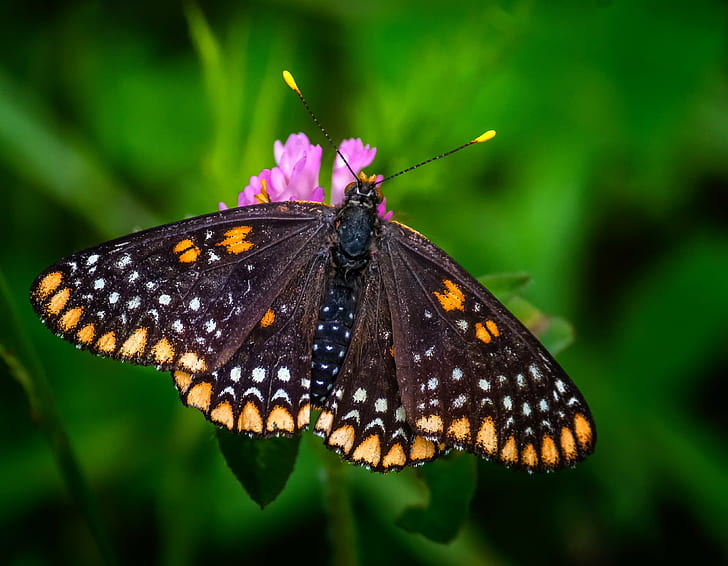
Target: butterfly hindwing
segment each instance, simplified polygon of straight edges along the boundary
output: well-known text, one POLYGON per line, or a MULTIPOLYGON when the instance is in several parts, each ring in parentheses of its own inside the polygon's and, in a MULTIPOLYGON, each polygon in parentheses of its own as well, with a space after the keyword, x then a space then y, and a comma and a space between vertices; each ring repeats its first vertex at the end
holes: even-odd
POLYGON ((191 375, 186 372, 173 372, 175 383, 185 404, 199 408, 209 420, 234 432, 263 437, 280 435, 291 436, 309 425, 311 407, 309 402, 311 355, 314 330, 323 291, 328 262, 325 254, 314 254, 307 265, 298 271, 282 289, 234 355, 219 369, 209 374, 191 375))
POLYGON ((575 385, 537 339, 479 283, 440 249, 416 232, 402 225, 389 222, 384 225, 378 257, 388 283, 387 292, 392 320, 395 358, 400 395, 410 423, 417 432, 434 441, 473 452, 510 466, 533 471, 553 470, 576 463, 592 452, 595 441, 595 430, 589 409, 575 385))
POLYGON ((344 459, 376 471, 384 472, 401 469, 408 465, 423 463, 436 458, 440 453, 439 445, 415 433, 407 421, 405 411, 400 400, 394 354, 390 309, 381 272, 375 255, 367 269, 358 301, 359 306, 352 331, 351 342, 332 391, 323 407, 314 429, 324 440, 326 446, 340 454, 344 459))
POLYGON ((330 207, 314 203, 282 202, 227 210, 150 229, 76 253, 58 262, 40 274, 31 287, 31 303, 46 325, 69 341, 96 354, 193 374, 207 373, 218 369, 239 349, 245 338, 261 320, 281 289, 326 245, 326 235, 332 228, 330 207))

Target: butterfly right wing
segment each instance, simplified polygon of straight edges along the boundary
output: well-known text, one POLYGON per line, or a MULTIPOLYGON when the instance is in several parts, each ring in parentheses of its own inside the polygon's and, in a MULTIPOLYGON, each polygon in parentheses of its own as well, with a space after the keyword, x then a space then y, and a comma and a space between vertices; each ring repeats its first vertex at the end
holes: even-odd
POLYGON ((498 300, 442 250, 406 226, 391 222, 384 225, 378 257, 388 283, 387 294, 391 307, 395 357, 401 399, 409 422, 414 430, 433 441, 469 451, 509 466, 531 471, 547 471, 573 465, 593 452, 596 439, 596 429, 587 404, 576 386, 544 347, 498 300))
POLYGON ((56 263, 40 274, 31 287, 31 303, 44 323, 65 339, 96 354, 168 370, 199 374, 213 372, 228 362, 290 281, 327 248, 334 209, 317 203, 281 202, 232 209, 189 219, 139 232, 74 254, 56 263))
POLYGON ((331 393, 325 402, 314 429, 315 433, 323 437, 325 445, 349 462, 380 472, 399 470, 406 466, 420 464, 433 460, 441 454, 442 446, 425 438, 414 430, 407 421, 398 386, 395 362, 390 308, 377 254, 374 255, 364 278, 350 344, 331 393))

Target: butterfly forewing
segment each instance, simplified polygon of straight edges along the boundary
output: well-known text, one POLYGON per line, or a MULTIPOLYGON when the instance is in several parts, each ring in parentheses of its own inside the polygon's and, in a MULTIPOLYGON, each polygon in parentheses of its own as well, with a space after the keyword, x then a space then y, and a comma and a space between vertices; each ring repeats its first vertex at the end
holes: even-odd
POLYGON ((385 223, 378 254, 388 284, 387 291, 392 321, 399 392, 410 423, 417 432, 434 441, 480 454, 507 465, 529 470, 551 470, 574 464, 592 452, 595 440, 595 428, 588 408, 578 390, 543 346, 481 285, 446 254, 419 234, 397 223, 385 223))
POLYGON ((282 288, 318 254, 331 228, 331 208, 309 203, 276 203, 229 210, 181 221, 130 235, 72 255, 50 267, 38 277, 31 287, 31 301, 36 311, 47 325, 66 339, 97 354, 194 374, 213 372, 230 359, 256 324, 261 320, 282 288))
POLYGON ((401 469, 405 466, 430 461, 440 454, 440 446, 415 433, 406 419, 406 413, 400 400, 393 346, 393 340, 390 310, 380 269, 375 255, 369 266, 359 298, 359 306, 349 348, 332 392, 325 404, 315 426, 315 432, 323 437, 326 445, 337 452, 346 460, 383 472, 401 469))
POLYGON ((210 374, 192 375, 186 372, 174 372, 174 378, 184 404, 200 409, 208 419, 235 432, 264 437, 279 435, 291 436, 309 425, 311 407, 309 402, 311 355, 314 329, 317 318, 328 262, 325 254, 315 254, 309 257, 309 263, 297 271, 284 288, 278 288, 279 293, 240 347, 224 365, 210 374))

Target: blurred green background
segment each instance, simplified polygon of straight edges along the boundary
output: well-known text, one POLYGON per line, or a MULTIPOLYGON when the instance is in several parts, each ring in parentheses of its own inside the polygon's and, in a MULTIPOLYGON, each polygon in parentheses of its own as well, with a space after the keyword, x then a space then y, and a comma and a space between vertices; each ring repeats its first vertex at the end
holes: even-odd
MULTIPOLYGON (((279 0, 235 3, 7 2, 0 5, 0 178, 3 212, 0 228, 0 338, 6 362, 0 364, 0 562, 14 565, 123 563, 181 565, 218 563, 375 564, 540 564, 723 563, 728 559, 728 339, 728 8, 721 1, 663 2, 590 1, 546 7, 531 1, 497 2, 279 0), (591 405, 600 432, 596 453, 577 468, 543 476, 518 473, 478 461, 478 485, 466 524, 454 542, 444 546, 398 528, 394 522, 406 506, 428 501, 415 470, 383 476, 342 464, 334 494, 324 469, 330 462, 318 438, 305 434, 295 471, 281 497, 261 512, 226 468, 210 426, 198 412, 182 407, 168 375, 83 354, 48 332, 34 316, 27 298, 29 284, 41 269, 71 252, 138 229, 216 210, 219 199, 232 205, 249 176, 273 165, 272 142, 302 130, 318 144, 324 140, 279 74, 291 69, 315 112, 335 140, 358 136, 379 149, 373 172, 392 173, 495 128, 498 137, 389 183, 385 189, 396 218, 420 230, 476 275, 522 270, 533 276, 525 296, 546 312, 568 318, 576 329, 576 342, 558 357, 591 405), (67 440, 82 476, 62 457, 67 440), (39 388, 29 401, 22 377, 39 388), (351 530, 341 540, 341 509, 351 530)), ((329 170, 333 153, 326 147, 323 171, 329 170)))

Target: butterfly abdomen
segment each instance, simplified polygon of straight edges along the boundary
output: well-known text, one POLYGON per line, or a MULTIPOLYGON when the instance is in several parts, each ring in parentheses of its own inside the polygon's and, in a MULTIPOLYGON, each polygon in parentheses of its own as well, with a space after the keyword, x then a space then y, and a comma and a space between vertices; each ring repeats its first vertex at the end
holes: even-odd
POLYGON ((357 287, 336 273, 331 280, 321 307, 314 337, 311 373, 311 400, 314 405, 321 406, 331 392, 333 385, 344 359, 351 340, 351 334, 357 302, 357 287))

